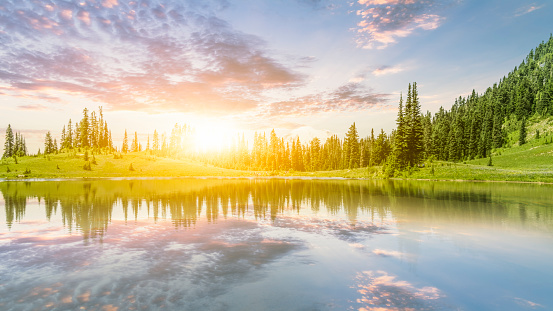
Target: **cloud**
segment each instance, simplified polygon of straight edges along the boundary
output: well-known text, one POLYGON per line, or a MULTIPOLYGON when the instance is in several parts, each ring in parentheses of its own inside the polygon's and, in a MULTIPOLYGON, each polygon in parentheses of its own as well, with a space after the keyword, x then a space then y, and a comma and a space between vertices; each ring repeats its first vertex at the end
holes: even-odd
POLYGON ((337 9, 338 5, 334 3, 330 3, 329 1, 323 0, 295 0, 298 4, 304 5, 311 8, 315 10, 332 10, 337 9))
POLYGON ((445 18, 437 13, 438 9, 443 3, 438 4, 433 0, 359 0, 358 3, 361 7, 355 12, 361 19, 354 30, 358 33, 356 41, 359 46, 366 49, 383 49, 392 44, 396 43, 398 38, 406 37, 410 35, 418 29, 427 30, 437 29, 443 22, 445 18))
POLYGON ((525 15, 532 12, 540 9, 544 7, 545 5, 546 4, 540 5, 535 4, 537 3, 533 3, 529 5, 527 5, 525 6, 520 8, 515 11, 515 17, 519 17, 520 16, 525 15))
POLYGON ((372 71, 372 74, 376 76, 386 75, 390 74, 394 74, 403 71, 404 69, 406 69, 401 66, 388 66, 384 65, 386 66, 382 66, 372 71))
POLYGON ((29 3, 11 0, 3 3, 0 14, 0 46, 0 82, 10 95, 41 98, 36 93, 47 94, 51 100, 62 100, 53 95, 60 93, 95 100, 106 104, 107 108, 113 110, 173 111, 185 112, 198 111, 208 113, 241 113, 257 108, 263 100, 267 90, 286 90, 304 85, 306 77, 294 69, 290 63, 273 54, 261 38, 238 31, 227 22, 218 17, 219 12, 229 6, 226 1, 153 1, 112 0, 72 2, 58 0, 29 3))
POLYGON ((358 310, 425 310, 444 309, 446 296, 437 288, 429 286, 419 288, 406 281, 398 280, 396 276, 391 275, 384 271, 364 271, 356 276, 357 286, 357 290, 361 297, 356 300, 358 310))
POLYGON ((351 82, 341 86, 330 92, 323 92, 292 99, 287 101, 274 102, 269 105, 265 112, 270 115, 274 116, 291 115, 299 116, 300 115, 310 115, 322 112, 334 112, 357 111, 380 108, 386 107, 386 103, 388 98, 388 94, 383 94, 375 93, 371 90, 358 83, 351 82))
POLYGON ((18 109, 25 110, 38 110, 38 111, 47 109, 47 107, 43 105, 39 104, 31 104, 29 105, 22 105, 18 106, 18 109))

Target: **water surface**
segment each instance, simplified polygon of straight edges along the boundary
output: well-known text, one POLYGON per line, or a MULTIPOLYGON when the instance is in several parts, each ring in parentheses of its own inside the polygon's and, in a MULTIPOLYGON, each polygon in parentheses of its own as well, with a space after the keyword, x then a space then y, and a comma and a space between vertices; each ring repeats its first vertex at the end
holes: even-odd
POLYGON ((244 179, 161 179, 157 180, 127 180, 0 182, 0 241, 0 310, 385 310, 553 310, 553 189, 552 185, 397 181, 244 179))

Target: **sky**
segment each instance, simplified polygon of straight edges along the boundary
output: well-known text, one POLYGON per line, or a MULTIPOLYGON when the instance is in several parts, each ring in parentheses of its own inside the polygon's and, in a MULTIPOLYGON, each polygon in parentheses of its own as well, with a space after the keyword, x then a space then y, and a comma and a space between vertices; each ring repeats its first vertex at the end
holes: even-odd
POLYGON ((315 135, 323 139, 333 134, 343 137, 354 121, 361 137, 384 130, 388 133, 394 128, 400 94, 407 93, 408 83, 417 82, 422 111, 436 112, 441 106, 449 110, 456 97, 484 91, 522 62, 528 53, 553 32, 553 3, 546 0, 369 0, 347 1, 317 0, 76 0, 0 0, 0 138, 3 143, 7 124, 26 138, 29 151, 33 153, 43 146, 45 133, 49 131, 59 140, 63 125, 82 119, 82 109, 97 110, 101 105, 115 144, 119 144, 125 131, 137 132, 143 143, 155 131, 170 133, 175 123, 192 125, 198 131, 221 137, 275 130, 279 136, 290 137, 298 135, 305 143, 315 135))

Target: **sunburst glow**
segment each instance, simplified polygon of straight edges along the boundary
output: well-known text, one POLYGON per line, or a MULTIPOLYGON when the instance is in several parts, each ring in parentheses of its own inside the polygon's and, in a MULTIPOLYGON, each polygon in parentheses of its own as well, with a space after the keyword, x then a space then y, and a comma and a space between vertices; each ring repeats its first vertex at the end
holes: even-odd
POLYGON ((230 124, 222 122, 204 122, 203 124, 195 125, 194 128, 193 140, 197 151, 219 150, 223 148, 226 148, 231 144, 232 140, 237 134, 237 130, 230 124))

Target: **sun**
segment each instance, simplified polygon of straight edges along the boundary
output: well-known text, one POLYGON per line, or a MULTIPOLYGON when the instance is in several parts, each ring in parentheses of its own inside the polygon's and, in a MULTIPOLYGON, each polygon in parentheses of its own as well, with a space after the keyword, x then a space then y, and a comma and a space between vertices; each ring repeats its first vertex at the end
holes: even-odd
POLYGON ((194 135, 193 133, 194 142, 197 151, 217 151, 229 147, 233 139, 236 135, 237 131, 234 127, 227 123, 212 121, 210 122, 205 122, 199 125, 194 126, 194 135))

